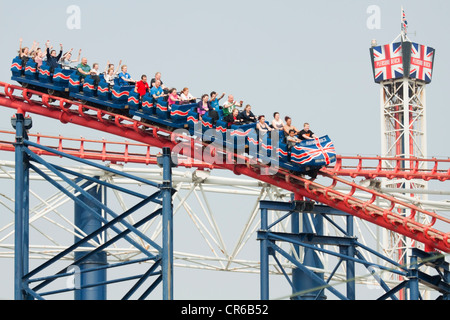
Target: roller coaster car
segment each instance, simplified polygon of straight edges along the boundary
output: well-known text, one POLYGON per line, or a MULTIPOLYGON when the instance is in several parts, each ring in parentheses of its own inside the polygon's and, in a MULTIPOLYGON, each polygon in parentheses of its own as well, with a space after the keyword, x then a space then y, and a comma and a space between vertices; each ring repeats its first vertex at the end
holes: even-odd
POLYGON ((170 107, 168 106, 168 102, 161 98, 155 100, 148 92, 140 99, 139 95, 133 91, 130 94, 128 98, 129 114, 132 116, 140 117, 141 119, 145 119, 152 123, 160 124, 169 129, 188 129, 188 121, 187 121, 189 113, 197 104, 175 104, 170 107))
POLYGON ((297 144, 290 149, 284 140, 284 133, 280 131, 272 135, 260 135, 255 128, 247 135, 247 140, 249 144, 250 154, 253 150, 257 150, 258 157, 264 163, 273 163, 278 160, 278 165, 283 168, 295 172, 305 173, 314 178, 317 176, 317 172, 322 168, 336 161, 336 154, 334 146, 332 142, 328 136, 324 136, 313 140, 305 140, 297 144), (278 143, 272 143, 272 137, 279 139, 278 143))
POLYGON ((12 62, 11 69, 12 75, 11 79, 18 82, 23 86, 38 91, 48 93, 52 95, 68 96, 67 94, 69 90, 68 88, 69 74, 73 71, 56 68, 53 74, 50 72, 50 68, 45 61, 39 69, 36 63, 30 58, 25 65, 22 59, 15 57, 12 62))
POLYGON ((156 100, 148 93, 141 98, 132 85, 120 86, 116 80, 112 87, 106 81, 102 75, 97 82, 93 76, 86 76, 83 80, 76 70, 70 70, 55 68, 53 75, 45 61, 39 69, 36 63, 30 59, 25 64, 19 57, 15 57, 11 64, 12 80, 19 82, 22 86, 54 95, 77 99, 86 104, 115 113, 139 117, 145 122, 157 124, 170 130, 179 129, 187 129, 192 136, 200 137, 207 142, 219 142, 227 153, 231 150, 236 153, 246 153, 251 157, 256 157, 261 162, 267 164, 276 164, 280 167, 295 172, 304 173, 314 178, 320 169, 336 161, 336 154, 332 141, 326 136, 316 139, 303 141, 290 148, 285 144, 283 131, 272 131, 271 135, 259 135, 255 124, 233 125, 229 127, 223 118, 223 113, 219 110, 219 119, 215 122, 206 114, 200 118, 197 112, 197 103, 181 104, 174 104, 169 107, 167 101, 161 98, 156 100))
POLYGON ((94 76, 89 75, 83 78, 79 75, 77 71, 73 71, 69 80, 69 86, 70 96, 81 101, 86 104, 112 112, 115 110, 122 114, 124 109, 127 109, 128 98, 130 91, 135 88, 132 86, 120 86, 116 83, 111 89, 110 86, 105 80, 103 76, 101 76, 97 84, 94 76))

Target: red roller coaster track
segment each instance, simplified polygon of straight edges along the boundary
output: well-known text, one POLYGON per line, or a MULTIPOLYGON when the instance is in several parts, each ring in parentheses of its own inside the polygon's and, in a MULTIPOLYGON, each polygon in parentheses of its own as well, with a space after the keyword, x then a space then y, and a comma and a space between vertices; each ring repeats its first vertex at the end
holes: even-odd
MULTIPOLYGON (((151 146, 142 143, 107 141, 109 140, 96 140, 81 138, 71 138, 60 136, 52 136, 40 134, 28 134, 30 140, 34 140, 38 144, 53 150, 59 151, 84 159, 115 163, 134 163, 150 165, 156 165, 158 154, 151 151, 151 146)), ((189 168, 193 167, 203 169, 212 169, 216 167, 212 164, 196 161, 187 157, 178 157, 177 165, 189 168)), ((0 135, 7 137, 7 140, 0 140, 0 151, 15 151, 14 142, 16 132, 10 131, 0 130, 0 135)), ((38 155, 54 156, 55 154, 48 151, 32 147, 29 148, 38 155)))
POLYGON ((327 169, 328 173, 344 176, 349 176, 353 178, 358 177, 364 177, 370 179, 381 177, 385 177, 389 179, 419 179, 427 181, 436 179, 440 181, 445 181, 450 179, 450 159, 438 159, 434 158, 430 159, 411 158, 391 157, 373 157, 351 156, 338 156, 334 166, 327 169), (409 162, 409 169, 402 168, 402 162, 409 162), (383 166, 384 162, 395 163, 390 167, 383 166), (432 169, 428 169, 428 164, 431 164, 432 169))
MULTIPOLYGON (((243 164, 228 161, 222 164, 216 163, 212 166, 196 159, 184 160, 184 165, 198 167, 221 168, 259 180, 295 193, 298 198, 309 198, 370 222, 425 244, 427 250, 438 250, 450 253, 450 232, 440 230, 449 230, 450 220, 441 216, 377 191, 346 180, 339 176, 375 178, 379 177, 429 180, 434 179, 442 181, 450 179, 449 160, 428 159, 399 159, 372 157, 338 157, 337 163, 332 167, 322 170, 319 174, 331 183, 327 186, 291 173, 280 168, 274 175, 263 174, 269 169, 265 166, 253 163, 247 158, 243 164), (383 160, 404 161, 411 161, 411 169, 407 171, 401 169, 400 165, 389 168, 382 166, 383 160), (421 169, 419 162, 430 161, 434 164, 432 169, 421 169), (398 208, 410 209, 408 217, 398 213, 398 208), (338 185, 346 186, 350 191, 346 193, 336 189, 338 185), (357 161, 356 165, 344 166, 343 163, 350 160, 357 161), (378 201, 389 204, 386 208, 377 206, 378 201), (363 164, 368 161, 375 161, 376 165, 370 166, 363 164), (356 193, 365 195, 364 201, 356 197, 356 193), (416 220, 431 221, 428 223, 421 223, 416 220)), ((122 116, 114 115, 105 111, 93 108, 74 101, 61 98, 0 82, 0 87, 5 88, 0 94, 0 105, 10 108, 16 109, 19 114, 31 113, 59 120, 63 123, 71 123, 119 136, 157 148, 168 147, 173 149, 179 142, 175 139, 179 137, 168 130, 147 124, 122 116), (109 116, 113 116, 111 121, 109 116)), ((124 153, 120 156, 109 152, 84 150, 78 154, 102 160, 113 159, 125 162, 153 163, 149 151, 139 156, 124 153)), ((198 143, 192 139, 186 143, 193 152, 186 156, 195 155, 194 149, 198 143)), ((80 147, 84 142, 80 139, 80 147)))

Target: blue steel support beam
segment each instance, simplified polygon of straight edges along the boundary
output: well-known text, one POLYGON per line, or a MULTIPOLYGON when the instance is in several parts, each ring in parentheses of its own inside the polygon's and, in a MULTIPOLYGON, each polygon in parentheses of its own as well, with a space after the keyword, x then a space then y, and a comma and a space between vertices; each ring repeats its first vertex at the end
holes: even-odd
POLYGON ((105 171, 137 181, 141 182, 146 185, 150 185, 158 188, 158 184, 156 183, 121 171, 98 164, 88 160, 79 158, 75 156, 67 154, 63 152, 44 146, 38 144, 28 140, 23 142, 27 146, 29 146, 49 152, 59 156, 63 158, 66 158, 74 161, 79 162, 85 165, 91 166, 99 169, 105 171))
POLYGON ((449 300, 450 294, 450 264, 445 261, 445 255, 438 252, 425 252, 417 248, 413 248, 410 259, 411 259, 411 264, 408 276, 409 280, 409 286, 411 294, 411 299, 417 298, 416 288, 416 282, 431 288, 441 293, 440 300, 449 300), (427 274, 419 270, 419 268, 424 265, 435 269, 437 275, 433 275, 427 274))
POLYGON ((450 291, 450 268, 443 255, 436 253, 427 253, 415 248, 412 252, 410 269, 403 266, 358 242, 354 235, 353 216, 341 213, 334 209, 318 206, 311 210, 315 215, 312 226, 309 222, 307 213, 303 213, 303 222, 304 230, 300 234, 298 220, 299 212, 302 212, 302 203, 294 201, 290 202, 260 201, 261 226, 256 239, 260 241, 260 273, 261 299, 267 300, 269 296, 269 254, 278 262, 275 253, 277 252, 291 262, 294 266, 292 270, 292 281, 288 278, 281 265, 279 265, 293 289, 292 299, 322 299, 324 289, 328 290, 339 298, 356 300, 355 271, 355 263, 361 264, 368 269, 386 292, 378 300, 390 299, 397 300, 395 294, 401 290, 410 289, 410 299, 415 300, 420 299, 419 284, 425 285, 442 293, 439 299, 449 299, 450 291), (312 271, 307 267, 323 268, 316 253, 319 252, 341 259, 333 272, 332 276, 342 261, 346 262, 347 296, 343 295, 327 282, 325 282, 322 275, 312 271), (409 278, 391 289, 376 273, 376 268, 394 273, 409 278), (343 233, 342 237, 321 235, 322 231, 322 218, 326 219, 343 233), (367 261, 357 248, 365 250, 389 263, 395 267, 389 267, 367 261), (281 232, 272 232, 271 228, 290 216, 291 218, 291 233, 281 232), (334 223, 327 215, 340 215, 346 217, 346 228, 342 228, 334 223), (285 211, 289 212, 269 224, 268 217, 268 210, 285 211), (422 272, 418 269, 423 264, 436 269, 438 275, 432 276, 422 272), (278 242, 287 242, 293 246, 293 252, 287 252, 275 244, 278 242), (301 264, 295 257, 295 252, 299 252, 299 246, 304 249, 305 255, 301 264), (324 245, 339 246, 340 253, 323 248, 324 245))
MULTIPOLYGON (((124 219, 135 210, 136 206, 117 218, 102 226, 101 228, 81 239, 76 243, 47 262, 34 272, 41 270, 58 261, 68 254, 74 251, 85 244, 90 240, 109 229, 111 225, 115 224, 124 219)), ((128 228, 121 233, 110 239, 103 244, 82 256, 81 258, 73 262, 73 265, 77 265, 83 262, 84 260, 110 246, 119 240, 124 238, 125 235, 131 232, 128 228)), ((56 276, 36 279, 31 279, 30 283, 37 281, 42 281, 39 285, 33 288, 33 291, 37 291, 41 289, 52 282, 54 278, 56 278, 67 272, 67 268, 63 268, 56 276)), ((158 255, 153 259, 149 258, 145 258, 107 266, 111 268, 123 265, 153 260, 155 260, 154 265, 158 266, 160 263, 160 259, 158 255)), ((137 228, 141 226, 156 216, 160 215, 162 209, 159 209, 154 212, 134 225, 137 228)), ((150 201, 151 197, 150 197, 145 201, 137 205, 137 207, 141 207, 150 201)))
POLYGON ((28 138, 26 132, 31 126, 31 119, 25 119, 23 114, 17 114, 12 119, 12 125, 16 130, 15 153, 15 243, 15 251, 14 294, 15 300, 25 300, 32 299, 32 295, 28 294, 24 287, 24 275, 28 273, 29 265, 29 165, 28 158, 25 152, 24 140, 28 138))
MULTIPOLYGON (((82 246, 95 237, 109 229, 114 225, 121 222, 123 220, 140 208, 151 202, 157 197, 159 196, 159 192, 157 192, 147 198, 125 212, 121 215, 111 221, 108 222, 103 225, 102 228, 86 236, 68 248, 64 250, 33 270, 29 272, 26 276, 27 279, 29 279, 44 269, 55 263, 78 248, 82 246)), ((108 240, 105 244, 98 248, 105 247, 112 244, 116 241, 124 237, 132 231, 129 229, 124 230, 117 236, 112 239, 108 240)), ((160 210, 155 211, 155 212, 148 216, 148 219, 152 219, 156 215, 160 215, 160 210)), ((47 284, 49 284, 44 282, 32 290, 38 290, 47 284)), ((149 255, 146 259, 156 259, 157 257, 153 255, 149 255)), ((66 268, 65 268, 58 273, 66 272, 66 268)), ((135 225, 136 228, 140 226, 140 223, 135 225)), ((82 257, 87 257, 90 253, 82 257)))
POLYGON ((419 292, 418 263, 418 258, 416 255, 412 254, 410 258, 410 267, 409 278, 409 282, 410 300, 419 300, 420 292, 419 292))
MULTIPOLYGON (((323 300, 327 297, 323 294, 323 290, 309 291, 313 288, 317 286, 317 282, 310 277, 310 273, 305 273, 303 269, 293 269, 297 272, 293 272, 293 281, 296 292, 307 291, 308 293, 297 297, 301 299, 309 300, 313 299, 323 300)), ((311 217, 311 223, 309 217, 310 213, 302 213, 303 232, 312 234, 314 233, 320 236, 323 234, 323 216, 317 214, 311 217)), ((315 249, 305 247, 303 257, 303 265, 319 269, 323 269, 323 265, 315 249)), ((322 280, 324 279, 323 273, 313 272, 322 280)))
MULTIPOLYGON (((102 251, 94 254, 85 259, 78 266, 81 270, 76 276, 80 276, 79 283, 81 288, 75 290, 75 300, 106 300, 107 295, 106 286, 95 285, 106 281, 106 268, 101 268, 95 271, 85 272, 86 270, 98 268, 107 265, 107 259, 106 252, 102 251)), ((92 208, 94 212, 87 210, 76 201, 74 205, 75 226, 86 234, 90 234, 96 231, 102 227, 101 220, 96 215, 101 216, 102 212, 101 208, 97 207, 95 203, 82 195, 78 195, 79 200, 92 208)), ((102 187, 96 185, 89 182, 80 187, 84 189, 92 185, 95 185, 85 192, 89 194, 99 202, 103 202, 104 191, 102 187)), ((75 251, 75 261, 90 252, 87 250, 85 251, 75 251)), ((74 244, 81 240, 79 236, 75 235, 74 244)), ((87 247, 93 247, 89 243, 85 243, 87 247)))
MULTIPOLYGON (((59 177, 75 190, 89 199, 95 202, 97 200, 86 192, 70 179, 57 170, 50 164, 38 156, 27 149, 26 151, 31 158, 35 161, 45 166, 56 175, 59 177)), ((85 207, 85 209, 89 211, 93 211, 93 209, 82 202, 70 192, 64 188, 58 183, 48 175, 37 167, 30 164, 34 171, 46 179, 50 183, 74 201, 79 203, 79 205, 85 207)), ((144 234, 135 228, 126 221, 122 221, 124 226, 131 229, 136 234, 155 248, 159 250, 161 248, 157 244, 144 234)), ((148 251, 141 245, 132 239, 126 236, 126 240, 132 244, 138 249, 145 254, 150 256, 148 251)), ((96 204, 114 218, 118 216, 116 213, 106 206, 104 206, 100 201, 96 204)), ((96 217, 100 219, 105 223, 109 222, 105 218, 101 216, 96 217)), ((113 231, 120 232, 120 230, 113 226, 111 227, 113 231)))
MULTIPOLYGON (((444 282, 445 283, 446 283, 448 288, 450 289, 450 271, 448 268, 448 263, 447 265, 447 269, 442 271, 443 275, 442 277, 444 282)), ((445 300, 450 300, 450 290, 449 291, 448 289, 442 296, 442 299, 445 300)))
MULTIPOLYGON (((269 300, 269 258, 268 241, 270 241, 265 237, 260 239, 260 296, 261 300, 269 300)), ((268 217, 267 213, 268 211, 266 207, 260 208, 261 212, 261 231, 265 233, 268 231, 268 217)))
POLYGON ((173 223, 172 184, 172 167, 176 167, 176 163, 172 161, 170 148, 163 148, 163 152, 162 155, 157 157, 158 165, 163 168, 163 178, 161 186, 160 186, 162 198, 162 236, 163 240, 162 247, 162 271, 163 293, 163 300, 173 300, 173 223))
MULTIPOLYGON (((355 284, 355 264, 360 263, 367 267, 374 265, 365 260, 356 249, 357 246, 361 246, 353 236, 353 217, 338 210, 321 205, 315 205, 311 211, 317 215, 328 220, 334 225, 333 221, 328 218, 327 215, 345 216, 347 223, 346 229, 342 229, 337 225, 335 225, 344 235, 343 237, 333 237, 313 234, 311 228, 306 229, 307 233, 302 233, 298 232, 298 211, 303 207, 294 201, 288 202, 266 201, 260 201, 261 219, 261 228, 258 234, 258 240, 260 240, 261 262, 261 297, 267 299, 269 296, 268 289, 269 285, 268 274, 268 266, 269 252, 273 252, 281 249, 274 245, 276 241, 283 241, 291 243, 295 248, 302 247, 307 251, 313 252, 317 259, 317 251, 333 255, 345 261, 347 268, 347 297, 345 297, 332 288, 316 274, 305 267, 297 261, 293 261, 294 265, 292 280, 291 284, 293 288, 300 285, 304 287, 295 289, 293 291, 302 291, 309 294, 311 298, 323 298, 322 291, 326 288, 342 299, 350 299, 354 300, 356 295, 355 284), (292 234, 284 233, 271 232, 270 229, 288 216, 291 216, 292 222, 292 234), (267 210, 287 211, 290 212, 269 225, 267 218, 267 210), (302 276, 309 278, 314 287, 323 287, 311 295, 311 290, 303 283, 302 276), (333 245, 341 247, 341 253, 337 253, 333 251, 325 250, 321 245, 333 245)), ((293 294, 293 298, 309 298, 305 296, 301 297, 297 294, 293 294)), ((318 230, 316 221, 316 232, 321 230, 322 218, 318 230)), ((378 268, 383 269, 383 266, 379 265, 378 268)), ((369 247, 364 249, 371 251, 369 247)), ((405 272, 397 272, 405 275, 405 272)), ((293 258, 291 253, 290 259, 293 258)), ((311 262, 315 263, 316 259, 311 262)))
MULTIPOLYGON (((310 282, 311 282, 314 288, 321 288, 316 291, 319 292, 319 294, 322 289, 326 289, 337 296, 339 298, 343 300, 347 300, 347 298, 342 294, 323 280, 317 273, 313 272, 306 267, 301 263, 296 260, 292 259, 292 256, 272 242, 269 242, 270 248, 279 253, 288 260, 301 270, 304 274, 309 275, 310 282)), ((307 293, 310 290, 306 290, 307 293)))
POLYGON ((16 131, 16 174, 15 197, 22 201, 16 201, 15 238, 15 279, 14 294, 16 300, 33 299, 41 299, 45 295, 56 294, 73 290, 69 288, 59 289, 38 293, 37 291, 59 278, 71 275, 66 267, 53 276, 44 276, 33 280, 31 277, 84 243, 83 252, 75 252, 75 262, 71 265, 82 265, 78 275, 86 279, 78 282, 81 290, 75 294, 76 298, 84 300, 106 300, 106 284, 138 279, 138 283, 126 293, 125 298, 129 298, 150 276, 158 276, 139 298, 144 299, 163 281, 163 296, 165 300, 173 300, 173 211, 172 196, 174 192, 172 185, 172 167, 176 166, 176 160, 172 161, 170 149, 166 147, 159 163, 163 169, 163 183, 158 184, 53 150, 47 150, 63 157, 90 165, 159 188, 151 197, 111 185, 96 178, 86 176, 49 163, 31 151, 28 147, 46 148, 28 141, 27 131, 31 126, 31 118, 25 118, 21 113, 12 119, 12 124, 16 131), (29 265, 29 170, 33 170, 74 201, 76 214, 75 223, 87 236, 81 239, 75 238, 75 243, 69 248, 30 272, 29 265), (147 256, 144 260, 155 260, 153 265, 145 274, 106 281, 106 270, 112 268, 108 264, 103 250, 122 237, 147 256), (120 216, 105 205, 102 196, 105 188, 113 188, 144 200, 120 216), (139 226, 157 216, 163 216, 163 244, 160 246, 139 231, 139 226), (123 218, 150 202, 161 204, 162 208, 154 212, 133 225, 126 222, 123 218), (102 234, 108 228, 118 233, 116 237, 91 250, 85 248, 89 240, 102 234), (40 163, 76 190, 74 195, 31 162, 40 163), (127 236, 131 232, 135 233, 159 252, 156 256, 127 236), (85 185, 80 186, 62 172, 76 176, 78 180, 86 180, 85 185), (119 222, 128 228, 122 232, 114 225, 119 222), (102 213, 111 215, 114 219, 110 222, 102 213), (28 286, 34 282, 42 282, 32 289, 28 286), (91 184, 96 184, 91 190, 83 190, 91 184), (155 270, 161 266, 161 273, 155 270))
MULTIPOLYGON (((347 294, 347 298, 351 300, 355 300, 356 296, 355 281, 355 261, 348 259, 346 261, 347 282, 346 286, 347 294)), ((347 236, 353 237, 354 230, 353 227, 353 216, 348 215, 346 220, 347 224, 347 236)), ((355 257, 355 248, 352 244, 344 249, 349 257, 355 257)))
MULTIPOLYGON (((292 212, 291 215, 291 230, 292 234, 299 234, 300 232, 300 228, 299 230, 300 225, 299 214, 298 212, 292 212)), ((298 283, 300 279, 299 279, 298 275, 301 271, 297 268, 293 268, 292 273, 292 294, 293 292, 295 298, 292 299, 296 299, 299 297, 295 296, 296 291, 296 288, 298 288, 300 284, 298 283)), ((300 257, 300 246, 297 244, 293 244, 293 258, 296 259, 298 258, 296 257, 300 257)))
POLYGON ((260 239, 265 236, 272 242, 280 241, 284 242, 288 242, 292 244, 297 244, 305 248, 347 260, 347 259, 363 265, 367 267, 375 267, 381 270, 385 270, 402 276, 407 276, 407 272, 402 272, 380 264, 376 264, 372 262, 368 262, 361 254, 356 254, 357 258, 333 251, 322 248, 323 244, 324 245, 350 246, 354 241, 356 246, 360 244, 353 239, 343 238, 338 242, 338 237, 316 236, 312 236, 309 234, 303 234, 293 235, 285 233, 273 232, 268 232, 264 235, 259 235, 260 239))

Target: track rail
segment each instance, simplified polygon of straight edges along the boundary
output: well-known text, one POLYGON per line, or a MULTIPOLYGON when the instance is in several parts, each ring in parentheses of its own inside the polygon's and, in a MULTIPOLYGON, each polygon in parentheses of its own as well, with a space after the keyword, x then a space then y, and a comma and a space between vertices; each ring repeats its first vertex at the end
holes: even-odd
MULTIPOLYGON (((109 141, 105 139, 99 140, 80 138, 72 138, 61 136, 52 136, 37 133, 39 134, 28 134, 30 140, 34 141, 38 144, 53 150, 62 152, 84 159, 115 163, 133 163, 149 165, 156 165, 158 153, 153 152, 150 145, 142 143, 109 141)), ((15 132, 11 131, 0 130, 0 134, 5 140, 0 140, 0 151, 9 151, 11 152, 15 150, 14 144, 15 132)), ((185 157, 181 158, 179 156, 177 165, 188 168, 211 169, 216 167, 212 164, 196 161, 190 158, 185 157)), ((51 156, 55 154, 45 150, 29 147, 32 151, 39 155, 51 156)))
MULTIPOLYGON (((220 164, 214 164, 214 168, 221 168, 265 182, 295 193, 298 198, 309 198, 370 222, 425 244, 427 250, 438 250, 450 253, 450 232, 440 230, 449 230, 450 220, 435 213, 424 210, 414 205, 343 179, 339 175, 376 177, 385 176, 389 178, 400 177, 392 175, 392 171, 396 170, 397 174, 414 175, 420 172, 401 172, 400 168, 392 170, 378 166, 374 169, 364 171, 362 166, 350 169, 342 166, 342 161, 333 167, 319 172, 330 184, 326 186, 279 168, 275 174, 268 174, 268 167, 244 158, 244 164, 238 164, 232 161, 226 161, 220 164), (336 190, 336 185, 346 185, 351 190, 347 193, 336 190), (398 213, 399 208, 408 209, 409 215, 405 216, 398 213), (358 199, 357 194, 366 194, 365 200, 358 199), (380 202, 387 203, 386 207, 375 205, 380 202), (424 223, 419 221, 429 221, 424 223)), ((112 134, 143 143, 150 146, 159 148, 168 147, 172 149, 181 144, 185 144, 190 152, 182 155, 193 158, 194 163, 202 160, 195 157, 199 142, 192 138, 183 137, 185 141, 181 143, 177 140, 179 136, 166 129, 143 123, 137 120, 114 114, 87 106, 75 101, 53 96, 0 82, 0 87, 4 87, 4 92, 0 92, 0 105, 10 108, 16 109, 18 113, 32 113, 58 120, 63 123, 70 123, 112 134)), ((449 178, 445 173, 436 171, 428 172, 426 177, 435 178, 443 181, 449 178)), ((234 156, 227 153, 227 160, 231 160, 234 156)))
POLYGON ((385 177, 389 179, 404 179, 408 180, 417 179, 428 181, 435 180, 445 181, 450 179, 450 159, 440 159, 434 158, 430 159, 416 158, 386 157, 337 156, 337 160, 333 167, 326 168, 327 173, 342 176, 348 176, 353 178, 358 177, 364 177, 370 179, 381 177, 385 177))

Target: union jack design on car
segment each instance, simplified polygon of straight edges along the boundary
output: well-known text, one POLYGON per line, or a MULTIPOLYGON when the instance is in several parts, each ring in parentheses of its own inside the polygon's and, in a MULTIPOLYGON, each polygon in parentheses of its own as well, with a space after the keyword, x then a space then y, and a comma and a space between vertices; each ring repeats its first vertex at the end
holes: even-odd
POLYGON ((293 147, 291 154, 291 161, 300 164, 309 164, 313 163, 318 165, 320 164, 327 165, 335 161, 336 157, 336 152, 333 144, 331 140, 326 136, 321 138, 317 138, 313 140, 305 140, 299 143, 293 147))

